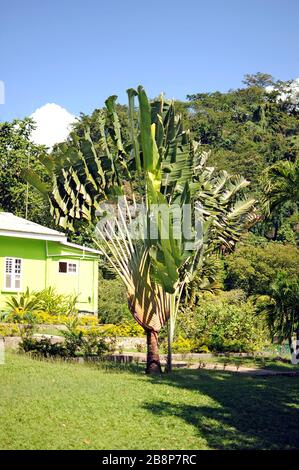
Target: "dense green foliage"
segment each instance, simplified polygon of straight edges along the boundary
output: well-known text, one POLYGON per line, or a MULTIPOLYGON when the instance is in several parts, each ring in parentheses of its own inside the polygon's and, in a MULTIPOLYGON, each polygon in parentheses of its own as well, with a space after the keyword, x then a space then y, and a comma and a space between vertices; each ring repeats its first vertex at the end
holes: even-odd
POLYGON ((298 155, 299 147, 299 124, 298 113, 294 111, 292 105, 287 101, 282 101, 277 99, 281 89, 270 92, 259 86, 251 86, 243 89, 233 90, 226 93, 202 93, 188 96, 189 101, 188 106, 189 111, 188 118, 192 132, 212 151, 213 163, 219 167, 235 173, 240 173, 251 181, 253 189, 257 192, 261 191, 260 180, 261 173, 270 165, 280 160, 289 160, 294 161, 298 155))
MULTIPOLYGON (((185 128, 190 128, 192 137, 201 142, 203 149, 211 151, 210 164, 232 173, 239 173, 251 181, 251 191, 260 203, 257 214, 258 223, 252 228, 250 236, 243 239, 233 254, 211 258, 204 268, 200 276, 195 277, 184 293, 187 308, 183 308, 179 316, 187 322, 187 317, 196 323, 195 331, 180 329, 176 338, 196 337, 198 343, 197 331, 204 331, 198 322, 200 317, 207 325, 216 316, 222 318, 213 337, 223 337, 223 346, 228 337, 224 335, 220 324, 225 323, 226 315, 235 318, 248 316, 253 320, 258 296, 273 295, 272 286, 282 271, 293 278, 298 277, 299 267, 298 240, 299 236, 298 191, 299 118, 298 104, 288 93, 290 82, 275 81, 269 74, 245 75, 243 88, 223 93, 198 93, 188 96, 186 102, 176 102, 176 110, 181 111, 185 128), (202 291, 218 292, 222 290, 243 289, 244 297, 238 304, 234 303, 230 306, 218 297, 202 300, 202 291)), ((51 226, 48 202, 40 196, 36 190, 26 184, 21 175, 22 170, 33 168, 44 179, 42 167, 37 157, 44 153, 43 149, 32 144, 29 139, 32 124, 29 119, 0 124, 0 208, 24 216, 28 210, 28 219, 51 226)), ((104 261, 101 266, 99 308, 99 318, 106 323, 120 323, 129 319, 126 296, 119 280, 111 276, 104 261)), ((80 119, 74 126, 74 134, 67 144, 69 148, 77 137, 83 138, 86 125, 90 126, 90 136, 97 152, 101 144, 101 116, 107 117, 107 109, 95 109, 91 116, 81 115, 80 119)), ((74 242, 92 245, 93 229, 79 222, 75 224, 75 232, 69 235, 74 242)), ((123 142, 127 142, 130 134, 127 106, 116 105, 123 142)), ((56 145, 52 153, 58 158, 62 153, 62 146, 56 145)), ((131 168, 123 170, 122 177, 131 168)), ((113 138, 108 143, 113 148, 113 138)))
POLYGON ((247 295, 260 294, 269 294, 271 284, 274 280, 279 272, 283 270, 291 276, 295 276, 299 271, 299 252, 297 247, 291 244, 286 244, 279 242, 267 241, 266 239, 262 239, 251 236, 240 243, 235 252, 225 259, 226 271, 226 278, 225 283, 227 289, 236 288, 243 289, 247 295))
POLYGON ((33 328, 29 329, 21 330, 21 334, 22 340, 19 345, 20 351, 39 357, 65 357, 94 356, 101 357, 110 352, 114 352, 115 338, 109 336, 109 340, 105 337, 105 333, 103 331, 90 329, 83 331, 82 329, 78 329, 79 319, 75 318, 67 323, 66 322, 67 328, 61 331, 65 341, 61 342, 54 342, 49 338, 37 338, 33 336, 34 330, 33 328))
POLYGON ((39 291, 30 292, 28 288, 23 292, 16 295, 12 295, 7 301, 4 311, 9 313, 12 318, 25 315, 26 314, 32 314, 38 312, 42 312, 48 315, 57 316, 63 315, 64 316, 70 316, 78 313, 76 307, 77 296, 71 295, 67 295, 59 294, 54 288, 50 287, 39 291))
POLYGON ((0 210, 11 212, 18 216, 26 217, 38 223, 49 225, 53 225, 53 221, 49 213, 49 203, 40 195, 38 191, 29 185, 21 176, 22 170, 26 169, 33 166, 39 175, 43 174, 43 167, 38 158, 45 153, 43 147, 33 144, 30 139, 30 135, 34 126, 33 122, 28 118, 22 120, 15 120, 10 123, 4 122, 0 123, 0 210))
POLYGON ((257 303, 257 307, 260 312, 265 314, 270 328, 271 333, 273 338, 277 338, 281 342, 288 341, 292 353, 295 353, 297 359, 299 359, 299 282, 298 275, 291 275, 287 271, 282 271, 277 274, 275 281, 271 283, 269 291, 270 296, 259 296, 257 303))
MULTIPOLYGON (((244 292, 239 290, 216 294, 205 294, 199 305, 191 309, 186 308, 181 313, 178 320, 177 341, 173 346, 177 350, 180 337, 190 340, 189 349, 195 352, 206 352, 210 351, 223 352, 251 352, 260 351, 269 343, 269 336, 265 321, 263 317, 256 314, 255 308, 252 302, 246 299, 244 292)), ((184 347, 188 348, 187 343, 184 347)))
POLYGON ((122 282, 118 278, 114 278, 106 279, 104 277, 100 277, 99 284, 99 295, 98 314, 100 322, 104 323, 108 323, 119 324, 128 321, 132 322, 133 320, 128 308, 127 303, 127 298, 125 288, 122 282))

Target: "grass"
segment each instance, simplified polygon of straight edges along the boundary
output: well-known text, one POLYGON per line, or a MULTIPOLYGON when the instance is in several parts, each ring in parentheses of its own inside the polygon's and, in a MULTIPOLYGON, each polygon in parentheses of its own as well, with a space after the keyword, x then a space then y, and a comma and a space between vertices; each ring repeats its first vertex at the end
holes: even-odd
MULTIPOLYGON (((238 367, 250 367, 260 369, 291 372, 292 371, 299 371, 299 365, 293 365, 290 361, 290 357, 288 356, 284 358, 273 356, 238 356, 237 354, 234 356, 218 355, 216 354, 211 357, 204 357, 201 359, 188 358, 188 354, 183 354, 181 361, 192 364, 211 364, 216 365, 220 368, 224 368, 228 365, 238 367)), ((123 353, 138 353, 137 349, 128 349, 124 348, 123 353)), ((115 351, 119 351, 117 347, 115 351)), ((144 349, 141 353, 145 353, 144 349)))
POLYGON ((49 325, 44 325, 40 324, 42 325, 37 325, 36 332, 36 333, 40 334, 44 334, 56 336, 63 336, 61 328, 49 325))
POLYGON ((223 367, 226 365, 230 365, 238 367, 251 367, 261 369, 280 371, 299 371, 299 365, 293 365, 290 361, 289 357, 284 359, 280 358, 278 359, 274 357, 262 357, 264 356, 256 357, 241 357, 233 356, 229 357, 225 356, 216 356, 209 358, 204 358, 201 362, 209 364, 215 364, 223 367))
POLYGON ((207 371, 181 370, 172 374, 156 377, 147 377, 139 367, 126 368, 65 363, 41 361, 17 354, 6 353, 6 364, 0 366, 0 449, 253 449, 286 449, 299 447, 298 417, 299 411, 299 385, 297 377, 279 377, 255 378, 217 371, 207 371))

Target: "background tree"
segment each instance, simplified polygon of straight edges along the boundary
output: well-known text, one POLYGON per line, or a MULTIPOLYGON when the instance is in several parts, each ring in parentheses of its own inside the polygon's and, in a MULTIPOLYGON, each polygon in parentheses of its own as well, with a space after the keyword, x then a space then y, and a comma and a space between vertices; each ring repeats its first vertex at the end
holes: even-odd
POLYGON ((257 74, 247 74, 244 76, 243 83, 249 87, 255 86, 264 88, 264 87, 273 85, 274 81, 273 77, 269 74, 260 72, 255 73, 257 74))
POLYGON ((33 121, 27 118, 23 120, 15 120, 10 123, 6 122, 0 123, 0 206, 3 211, 11 212, 19 216, 24 217, 39 223, 48 224, 54 224, 49 214, 49 203, 43 199, 38 191, 34 188, 28 185, 27 181, 21 177, 21 171, 30 167, 34 167, 37 174, 44 175, 44 166, 39 162, 39 157, 44 154, 44 147, 33 144, 30 138, 31 133, 34 127, 33 121))
POLYGON ((294 276, 290 277, 288 273, 281 271, 277 276, 275 280, 271 285, 270 296, 266 297, 262 297, 258 299, 258 307, 260 311, 266 313, 273 339, 277 339, 281 344, 284 340, 288 341, 293 362, 298 365, 299 355, 299 281, 298 276, 294 276))
POLYGON ((282 84, 279 89, 267 90, 263 87, 251 86, 243 89, 231 90, 226 93, 200 93, 187 96, 188 102, 186 106, 190 128, 194 137, 210 150, 212 150, 212 157, 211 162, 220 169, 224 169, 233 173, 237 172, 246 178, 251 180, 253 189, 256 193, 258 200, 263 190, 263 183, 260 179, 262 172, 269 166, 278 161, 283 160, 295 161, 299 150, 299 116, 298 111, 290 109, 288 100, 277 99, 283 92, 282 84))
POLYGON ((299 252, 296 246, 277 242, 269 242, 265 239, 256 237, 252 235, 241 241, 234 253, 225 258, 226 277, 225 282, 226 289, 243 289, 247 296, 252 295, 270 294, 271 284, 274 280, 280 271, 284 270, 289 276, 295 276, 299 271, 299 252))

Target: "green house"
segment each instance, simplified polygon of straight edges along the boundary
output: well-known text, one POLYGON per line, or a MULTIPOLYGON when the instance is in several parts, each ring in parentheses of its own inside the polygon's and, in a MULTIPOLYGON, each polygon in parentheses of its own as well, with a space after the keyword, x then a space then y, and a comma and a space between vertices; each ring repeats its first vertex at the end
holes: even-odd
POLYGON ((51 286, 55 288, 57 292, 67 295, 74 294, 78 296, 77 307, 79 311, 97 314, 98 302, 98 260, 100 252, 96 250, 68 242, 65 234, 40 225, 6 212, 0 212, 0 310, 4 309, 7 298, 12 295, 25 291, 27 287, 32 291, 38 291, 51 286))

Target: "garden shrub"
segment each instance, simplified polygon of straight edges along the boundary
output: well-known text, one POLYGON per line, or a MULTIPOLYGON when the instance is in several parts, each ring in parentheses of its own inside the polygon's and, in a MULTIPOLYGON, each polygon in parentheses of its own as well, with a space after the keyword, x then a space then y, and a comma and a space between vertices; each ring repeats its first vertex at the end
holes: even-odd
POLYGON ((68 319, 68 316, 64 315, 56 315, 43 311, 38 311, 34 314, 35 316, 38 324, 48 324, 50 325, 61 324, 65 323, 68 319))
POLYGON ((27 337, 22 339, 22 341, 19 346, 20 350, 26 353, 30 353, 33 355, 39 355, 45 357, 57 356, 64 357, 68 355, 67 350, 64 344, 58 343, 52 343, 49 338, 42 338, 38 339, 33 337, 27 337))
POLYGON ((127 296, 125 287, 120 279, 116 278, 112 279, 106 279, 100 276, 99 283, 98 314, 101 323, 110 324, 120 324, 124 322, 129 322, 133 323, 134 321, 127 305, 127 296))
POLYGON ((118 325, 108 324, 95 325, 91 326, 82 325, 79 323, 77 327, 78 330, 82 331, 83 334, 98 334, 102 336, 109 337, 139 337, 145 334, 143 328, 136 323, 126 323, 118 325))
POLYGON ((47 313, 58 316, 62 315, 67 316, 77 313, 76 304, 77 300, 77 296, 73 295, 66 295, 57 293, 56 288, 50 287, 33 293, 38 301, 39 302, 40 310, 47 313))
POLYGON ((173 353, 180 353, 184 354, 185 353, 189 353, 193 351, 195 347, 195 341, 194 339, 184 338, 183 336, 179 335, 175 340, 172 345, 172 349, 173 353))
POLYGON ((20 334, 19 326, 17 324, 13 323, 0 323, 0 336, 6 337, 9 336, 19 336, 20 334))
POLYGON ((82 325, 90 326, 94 326, 98 325, 99 322, 97 317, 93 315, 79 315, 79 324, 82 325))
POLYGON ((102 335, 99 330, 94 330, 92 331, 88 329, 82 330, 82 326, 81 328, 74 324, 73 327, 69 327, 63 334, 65 341, 62 343, 54 343, 48 338, 36 338, 32 335, 24 336, 20 344, 20 350, 24 352, 45 357, 50 357, 54 356, 63 357, 92 356, 101 357, 108 353, 113 353, 115 346, 115 339, 110 337, 108 338, 102 335))
POLYGON ((211 351, 220 352, 253 352, 261 350, 269 343, 269 333, 264 318, 256 313, 254 306, 251 301, 243 301, 240 291, 235 292, 231 291, 228 296, 227 293, 218 296, 211 294, 205 296, 202 300, 201 304, 192 309, 187 308, 179 314, 177 333, 183 337, 194 341, 194 345, 190 351, 199 352, 201 348, 207 348, 211 351))
MULTIPOLYGON (((65 315, 54 315, 44 311, 36 311, 32 314, 36 320, 36 324, 47 324, 52 325, 63 324, 67 322, 70 317, 65 315)), ((79 325, 93 326, 98 324, 98 319, 93 315, 78 315, 79 325)), ((9 313, 7 317, 7 321, 10 321, 14 323, 18 323, 23 324, 26 320, 26 314, 21 312, 17 314, 15 313, 9 313)))
POLYGON ((30 292, 27 286, 26 291, 18 294, 19 295, 12 295, 6 302, 6 310, 13 322, 18 321, 22 318, 22 316, 28 313, 34 314, 36 312, 41 312, 58 317, 62 316, 66 317, 72 315, 77 314, 76 306, 77 296, 58 294, 54 288, 50 287, 41 291, 36 291, 30 292))
POLYGON ((105 334, 109 336, 109 335, 119 337, 139 337, 145 335, 144 329, 137 323, 124 322, 124 323, 118 325, 108 324, 104 325, 100 325, 99 327, 105 334))

